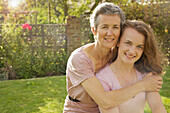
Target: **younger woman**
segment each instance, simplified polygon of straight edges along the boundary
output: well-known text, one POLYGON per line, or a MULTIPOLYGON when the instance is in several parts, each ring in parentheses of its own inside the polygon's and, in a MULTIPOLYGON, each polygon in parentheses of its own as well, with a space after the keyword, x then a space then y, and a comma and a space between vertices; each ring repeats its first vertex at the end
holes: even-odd
MULTIPOLYGON (((106 91, 109 91, 124 88, 138 82, 142 80, 142 79, 147 73, 151 72, 156 75, 161 75, 163 70, 161 66, 160 56, 158 50, 153 32, 150 26, 149 26, 143 22, 139 21, 127 21, 124 25, 122 29, 122 34, 120 38, 120 40, 117 45, 118 51, 117 57, 115 61, 109 65, 108 65, 99 71, 95 76, 99 79, 103 86, 106 91)), ((166 113, 165 107, 164 107, 160 97, 159 92, 142 92, 125 102, 113 108, 105 109, 101 107, 100 108, 101 112, 104 113, 144 113, 144 110, 146 99, 152 111, 152 113, 166 113)), ((129 90, 130 93, 133 90, 129 90)))

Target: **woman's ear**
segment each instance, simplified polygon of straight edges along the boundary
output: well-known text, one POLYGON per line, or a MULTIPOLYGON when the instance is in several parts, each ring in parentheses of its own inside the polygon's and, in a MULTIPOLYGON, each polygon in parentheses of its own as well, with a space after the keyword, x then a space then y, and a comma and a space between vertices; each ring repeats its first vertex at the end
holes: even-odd
POLYGON ((117 42, 117 45, 115 46, 119 47, 120 43, 121 42, 117 42))
POLYGON ((97 34, 95 28, 93 27, 91 27, 91 30, 94 36, 97 34))

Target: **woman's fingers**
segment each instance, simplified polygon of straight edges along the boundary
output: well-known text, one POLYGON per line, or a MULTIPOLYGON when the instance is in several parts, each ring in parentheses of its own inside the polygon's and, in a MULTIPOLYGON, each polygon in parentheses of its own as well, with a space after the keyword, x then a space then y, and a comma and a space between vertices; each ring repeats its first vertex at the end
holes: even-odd
POLYGON ((155 75, 154 75, 151 73, 148 74, 144 77, 142 81, 143 83, 143 85, 145 89, 145 91, 159 91, 162 87, 163 83, 162 80, 163 80, 161 76, 155 75))

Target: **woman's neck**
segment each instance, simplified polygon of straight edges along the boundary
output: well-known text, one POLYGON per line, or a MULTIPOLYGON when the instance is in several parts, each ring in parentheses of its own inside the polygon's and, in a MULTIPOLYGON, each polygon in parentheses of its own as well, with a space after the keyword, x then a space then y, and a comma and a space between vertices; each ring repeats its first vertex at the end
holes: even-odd
POLYGON ((122 61, 118 59, 117 59, 109 66, 113 69, 112 70, 118 73, 124 73, 128 74, 129 72, 129 74, 133 72, 135 70, 134 63, 132 64, 125 63, 122 61))
POLYGON ((102 48, 99 44, 95 43, 91 51, 91 55, 94 55, 92 56, 99 60, 101 60, 105 59, 107 55, 108 55, 111 50, 111 49, 103 47, 102 48))
POLYGON ((119 83, 121 87, 125 87, 137 82, 138 81, 137 74, 135 69, 134 64, 129 64, 121 62, 123 61, 117 60, 110 65, 111 70, 115 73, 114 74, 119 82, 119 83))
POLYGON ((84 50, 86 54, 91 60, 93 64, 95 72, 96 72, 103 67, 110 61, 111 57, 111 49, 102 47, 101 46, 96 44, 95 42, 94 44, 84 49, 84 50))

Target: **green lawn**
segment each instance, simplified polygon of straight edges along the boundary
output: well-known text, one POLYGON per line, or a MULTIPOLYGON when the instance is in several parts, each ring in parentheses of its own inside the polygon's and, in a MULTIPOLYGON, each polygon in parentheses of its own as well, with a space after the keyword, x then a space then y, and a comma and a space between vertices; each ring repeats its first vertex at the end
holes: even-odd
MULTIPOLYGON (((50 77, 33 79, 17 80, 4 81, 0 81, 0 113, 62 113, 63 106, 65 97, 67 93, 66 92, 66 85, 65 76, 57 76, 53 77, 50 77)), ((170 66, 169 68, 168 66, 166 75, 164 77, 164 83, 163 87, 160 92, 163 102, 168 112, 169 113, 170 113, 170 66)), ((149 108, 146 104, 145 113, 151 113, 149 108)))
POLYGON ((62 113, 63 105, 66 94, 66 87, 65 76, 58 76, 54 77, 50 77, 33 79, 22 80, 2 81, 0 83, 0 113, 62 113))

